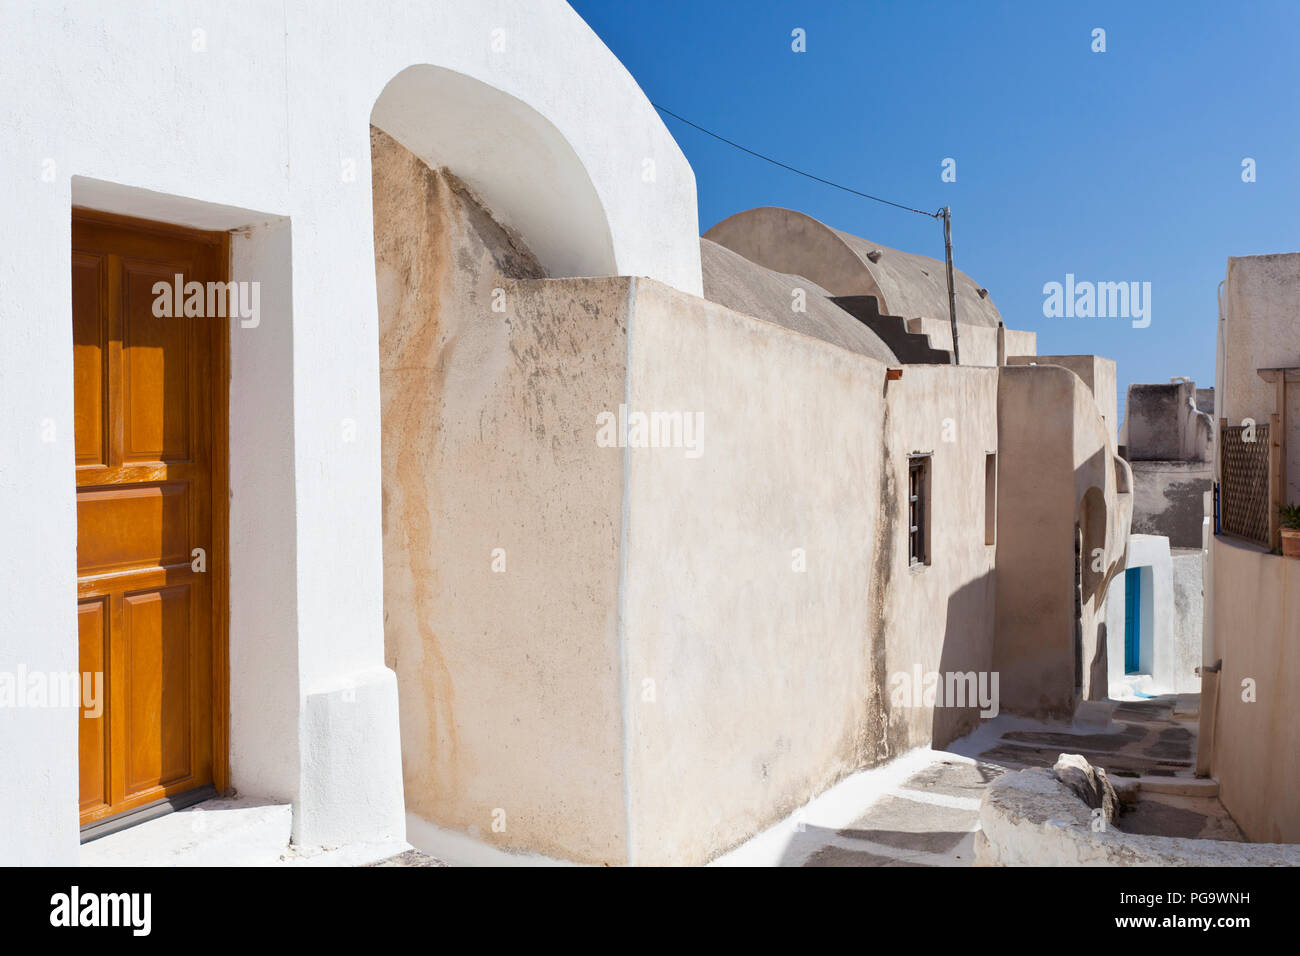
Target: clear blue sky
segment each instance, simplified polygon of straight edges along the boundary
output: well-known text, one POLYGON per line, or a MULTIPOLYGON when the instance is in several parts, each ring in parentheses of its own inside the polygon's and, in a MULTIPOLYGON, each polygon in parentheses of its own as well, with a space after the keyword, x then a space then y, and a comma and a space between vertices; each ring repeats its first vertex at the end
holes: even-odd
MULTIPOLYGON (((1117 360, 1121 410, 1127 385, 1188 374, 1202 386, 1213 385, 1217 286, 1230 256, 1300 251, 1300 2, 985 3, 692 0, 571 0, 571 5, 618 56, 651 100, 758 151, 829 179, 920 208, 953 207, 955 264, 988 289, 1009 327, 1037 331, 1040 354, 1096 353, 1117 360), (1044 318, 1042 285, 1070 273, 1079 280, 1151 282, 1152 324, 1137 330, 1124 318, 1044 318), (940 181, 941 161, 957 160, 957 182, 940 181), (791 52, 791 30, 805 29, 807 52, 791 52), (1106 53, 1092 53, 1092 29, 1106 29, 1106 53), (1241 162, 1255 159, 1257 181, 1243 183, 1241 162)), ((884 245, 943 258, 941 226, 934 220, 868 202, 765 164, 668 118, 666 122, 696 173, 701 232, 734 212, 761 205, 787 206, 884 245)))

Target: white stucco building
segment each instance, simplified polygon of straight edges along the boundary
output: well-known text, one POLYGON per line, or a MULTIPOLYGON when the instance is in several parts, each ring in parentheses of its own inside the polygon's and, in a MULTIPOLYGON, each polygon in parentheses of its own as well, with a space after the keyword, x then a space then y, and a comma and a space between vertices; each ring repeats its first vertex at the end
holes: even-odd
POLYGON ((101 674, 105 707, 0 706, 0 794, 0 863, 77 864, 83 834, 212 790, 288 805, 298 847, 411 843, 436 851, 454 842, 591 863, 698 863, 714 857, 852 771, 972 729, 979 709, 892 705, 891 674, 1000 671, 1003 710, 1061 716, 1106 690, 1105 594, 1123 564, 1130 510, 1128 466, 1115 454, 1113 367, 1094 357, 1035 357, 1033 335, 1006 329, 986 290, 959 273, 962 365, 950 364, 945 292, 930 282, 933 261, 872 244, 787 210, 749 210, 700 235, 692 170, 635 81, 565 3, 492 0, 346 4, 330 12, 296 0, 166 8, 143 18, 132 3, 6 5, 0 25, 14 43, 0 68, 11 111, 0 130, 6 233, 0 239, 0 295, 15 338, 0 355, 0 493, 15 503, 0 518, 0 674, 101 674), (258 290, 253 311, 160 318, 155 281, 173 276, 258 290), (600 439, 602 414, 624 423, 637 412, 669 416, 666 443, 600 439))

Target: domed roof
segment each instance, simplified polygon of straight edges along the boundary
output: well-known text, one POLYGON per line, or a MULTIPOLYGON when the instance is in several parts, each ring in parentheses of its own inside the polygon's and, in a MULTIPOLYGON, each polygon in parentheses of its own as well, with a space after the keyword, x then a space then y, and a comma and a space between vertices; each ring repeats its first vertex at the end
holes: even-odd
MULTIPOLYGON (((707 231, 705 237, 774 272, 806 277, 835 296, 874 295, 880 300, 880 313, 908 318, 921 317, 947 319, 949 314, 945 262, 930 257, 902 252, 832 228, 803 213, 777 207, 759 207, 730 216, 707 231)), ((966 273, 953 269, 958 324, 997 328, 1002 318, 989 296, 980 294, 980 288, 966 273)))
POLYGON ((700 241, 704 298, 739 312, 817 338, 888 364, 897 364, 896 356, 870 328, 831 301, 827 291, 805 277, 775 272, 703 237, 700 241), (792 291, 797 288, 804 289, 806 311, 797 312, 792 309, 792 291))

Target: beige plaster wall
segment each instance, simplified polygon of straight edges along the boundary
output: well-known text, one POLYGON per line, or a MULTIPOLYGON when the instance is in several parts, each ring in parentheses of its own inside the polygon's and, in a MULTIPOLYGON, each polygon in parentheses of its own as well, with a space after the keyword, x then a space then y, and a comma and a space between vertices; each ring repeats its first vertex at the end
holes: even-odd
POLYGON ((623 614, 627 677, 628 791, 635 863, 700 863, 772 823, 862 764, 864 715, 872 690, 868 650, 878 627, 872 607, 881 463, 881 412, 885 365, 647 280, 638 280, 630 337, 629 407, 639 411, 686 411, 704 416, 699 458, 687 458, 682 449, 630 449, 623 614))
POLYGON ((644 279, 547 280, 526 247, 499 227, 461 186, 376 133, 374 155, 376 252, 383 370, 385 614, 388 664, 398 673, 407 808, 420 819, 500 847, 595 863, 699 863, 735 845, 849 774, 931 741, 941 744, 977 725, 976 709, 895 704, 891 676, 996 669, 995 616, 1031 655, 1027 666, 1000 669, 999 708, 1011 692, 1037 706, 1043 675, 1072 674, 1069 640, 1040 641, 1058 609, 1070 617, 1071 527, 1084 491, 1115 474, 1091 392, 1066 370, 910 366, 888 384, 883 363, 644 279), (636 411, 699 415, 698 449, 599 447, 597 414, 636 411), (931 564, 909 568, 906 523, 907 455, 931 452, 931 564), (1051 584, 1019 618, 1004 613, 999 586, 1004 545, 1018 576, 1051 584), (985 543, 985 455, 998 453, 997 544, 985 543), (1037 508, 1067 529, 1061 540, 1045 536, 1037 508), (505 572, 492 570, 496 548, 504 551, 505 572))
MULTIPOLYGON (((1245 416, 1265 424, 1276 410, 1275 386, 1260 379, 1257 368, 1300 367, 1300 253, 1229 258, 1224 293, 1224 319, 1219 328, 1219 362, 1216 385, 1217 417, 1227 417, 1230 425, 1238 425, 1245 416)), ((1300 504, 1300 384, 1292 383, 1287 386, 1287 502, 1300 504)))
POLYGON ((1012 357, 1032 357, 1037 355, 1036 333, 1031 331, 1015 330, 1008 328, 1005 332, 1005 346, 1008 360, 1012 357))
MULTIPOLYGON (((959 342, 961 365, 966 366, 996 366, 998 362, 997 339, 998 329, 994 327, 967 324, 961 321, 959 312, 959 342)), ((951 321, 946 313, 941 317, 923 317, 907 319, 908 331, 927 334, 932 348, 952 351, 951 321)))
MULTIPOLYGON (((888 484, 883 505, 896 516, 885 528, 890 548, 879 560, 887 569, 884 614, 886 693, 898 685, 888 681, 919 666, 921 673, 988 672, 993 669, 996 544, 986 544, 984 519, 987 503, 985 479, 986 454, 998 452, 998 370, 994 368, 907 366, 901 379, 888 383, 886 417, 888 484), (908 455, 931 453, 929 565, 910 566, 907 521, 908 455)), ((871 741, 874 763, 912 747, 944 744, 976 728, 979 720, 977 709, 898 705, 888 696, 885 732, 871 741)), ((994 510, 1007 503, 995 493, 994 510)))
POLYGON ((1107 695, 1104 599, 1109 580, 1122 568, 1131 514, 1131 495, 1119 489, 1132 487, 1127 465, 1111 453, 1110 437, 1090 390, 1076 374, 1058 365, 1005 366, 1001 371, 998 406, 1000 444, 999 483, 1004 507, 999 510, 995 665, 1002 673, 1003 708, 1014 713, 1068 717, 1077 703, 1074 647, 1076 616, 1072 600, 1061 600, 1075 589, 1075 524, 1081 533, 1082 699, 1094 699, 1107 695))
POLYGON ((424 820, 492 844, 595 863, 621 863, 626 859, 617 614, 623 461, 595 443, 595 414, 623 400, 630 279, 545 280, 528 250, 507 234, 450 178, 430 169, 382 133, 373 133, 376 260, 380 323, 383 459, 384 603, 386 659, 398 676, 406 810, 424 820))
POLYGON ((630 336, 630 405, 639 410, 699 412, 704 416, 702 455, 694 460, 673 449, 630 449, 624 616, 627 668, 628 781, 633 858, 638 863, 701 862, 775 821, 845 775, 936 739, 940 744, 976 726, 976 708, 896 707, 889 678, 919 671, 989 671, 992 658, 994 548, 984 540, 985 454, 996 451, 997 369, 910 366, 886 387, 883 365, 820 342, 639 279, 630 336), (907 455, 914 450, 932 452, 932 564, 909 571, 906 521, 907 455))
POLYGON ((1212 608, 1217 653, 1223 660, 1219 683, 1212 770, 1220 785, 1220 800, 1248 837, 1255 842, 1300 843, 1300 725, 1295 688, 1300 687, 1300 561, 1269 554, 1252 544, 1226 537, 1212 538, 1214 602, 1212 608), (1254 702, 1244 701, 1246 679, 1254 682, 1254 702))
POLYGON ((1007 365, 1057 365, 1068 369, 1076 374, 1092 393, 1106 425, 1112 447, 1118 447, 1118 427, 1116 363, 1110 359, 1094 355, 1025 355, 1013 354, 1009 343, 1007 365))

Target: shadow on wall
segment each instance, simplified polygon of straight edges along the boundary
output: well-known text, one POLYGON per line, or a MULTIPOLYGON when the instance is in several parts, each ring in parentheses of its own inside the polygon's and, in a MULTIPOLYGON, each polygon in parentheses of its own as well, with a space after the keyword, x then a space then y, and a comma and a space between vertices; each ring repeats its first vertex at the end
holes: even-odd
MULTIPOLYGON (((1105 598, 1110 582, 1124 567, 1124 551, 1115 554, 1115 540, 1108 527, 1111 523, 1103 491, 1094 485, 1085 492, 1079 504, 1078 523, 1083 536, 1083 547, 1081 567, 1082 589, 1081 629, 1082 641, 1082 673, 1081 700, 1106 699, 1109 689, 1105 613, 1105 598)), ((1084 473, 1101 473, 1107 466, 1108 452, 1098 450, 1080 470, 1084 473)))
POLYGON ((977 728, 981 719, 981 710, 994 710, 988 717, 994 717, 999 708, 1000 680, 992 671, 994 654, 992 629, 972 628, 971 623, 982 619, 989 614, 995 599, 994 571, 990 571, 967 583, 951 594, 948 601, 944 636, 938 671, 940 681, 931 723, 931 747, 940 748, 977 728), (984 640, 971 640, 982 631, 987 632, 984 640), (975 706, 955 706, 971 703, 973 698, 975 706))

